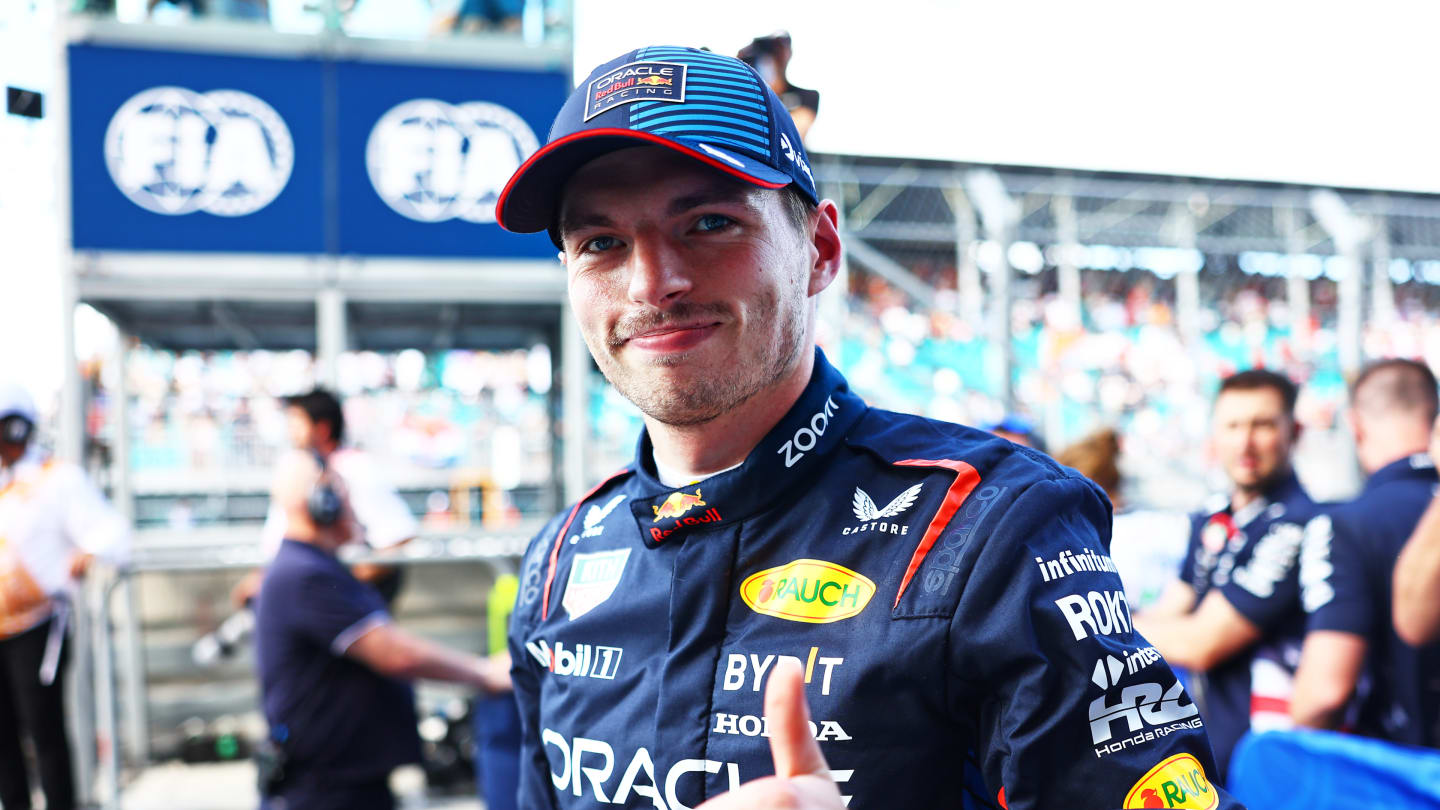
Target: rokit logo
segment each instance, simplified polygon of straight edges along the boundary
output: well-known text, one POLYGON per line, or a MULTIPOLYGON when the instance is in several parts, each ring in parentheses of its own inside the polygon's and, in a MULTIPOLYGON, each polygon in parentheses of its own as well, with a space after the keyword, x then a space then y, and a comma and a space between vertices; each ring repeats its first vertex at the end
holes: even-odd
MULTIPOLYGON (((606 741, 580 737, 569 740, 553 729, 542 728, 541 741, 552 770, 550 776, 557 791, 570 791, 574 797, 584 797, 587 786, 596 803, 622 805, 630 803, 632 793, 657 810, 692 810, 678 797, 682 787, 697 799, 702 798, 704 775, 725 772, 729 791, 737 790, 744 781, 738 763, 701 759, 683 759, 676 762, 658 779, 653 757, 647 748, 639 747, 622 770, 614 748, 606 741)), ((831 779, 842 786, 853 777, 854 770, 831 769, 831 779)), ((841 796, 847 806, 851 797, 841 796)), ((748 774, 749 779, 762 774, 748 774)))
POLYGON ((373 188, 386 205, 406 218, 430 224, 456 218, 478 224, 495 223, 495 204, 511 174, 539 147, 538 139, 525 121, 506 107, 478 101, 453 105, 436 99, 416 99, 396 105, 377 120, 366 143, 366 167, 373 188))
POLYGON ((818 444, 818 439, 824 435, 834 414, 838 411, 838 406, 831 396, 826 401, 823 408, 812 415, 807 426, 802 426, 795 431, 792 438, 788 440, 777 450, 777 454, 783 454, 785 458, 785 465, 787 469, 793 466, 818 444))
POLYGON ((1183 730, 1199 728, 1203 725, 1198 717, 1198 709, 1193 702, 1182 704, 1181 699, 1186 697, 1183 686, 1177 681, 1167 690, 1153 682, 1123 687, 1116 703, 1109 703, 1110 691, 1091 701, 1088 713, 1095 753, 1097 758, 1183 730), (1123 721, 1130 736, 1112 742, 1114 724, 1123 721))
POLYGON ((805 684, 811 684, 814 678, 820 677, 821 695, 830 695, 834 669, 844 664, 844 658, 819 656, 819 647, 811 646, 807 659, 803 661, 794 656, 770 654, 764 655, 729 653, 722 683, 723 691, 738 691, 746 688, 748 683, 751 692, 760 692, 767 672, 779 661, 790 660, 803 667, 805 684))
POLYGON ((863 524, 855 527, 847 527, 842 531, 843 535, 874 531, 890 534, 907 535, 909 527, 885 520, 899 515, 911 507, 923 487, 923 483, 913 486, 903 491, 886 505, 883 509, 877 507, 870 495, 857 486, 852 501, 852 510, 856 518, 863 524))
POLYGON ((1072 594, 1053 601, 1066 618, 1076 641, 1081 640, 1093 635, 1110 635, 1130 632, 1132 628, 1128 603, 1123 591, 1089 591, 1086 595, 1072 594))
POLYGON ((162 215, 184 215, 200 211, 218 216, 233 217, 251 214, 269 205, 287 185, 294 165, 295 150, 291 134, 280 114, 259 98, 237 90, 215 90, 204 94, 173 86, 148 89, 127 100, 115 113, 106 131, 104 149, 107 168, 116 186, 135 204, 162 215))
POLYGON ((623 648, 582 644, 576 644, 573 649, 567 649, 563 642, 557 642, 552 649, 544 639, 526 642, 526 648, 540 665, 557 676, 583 677, 612 680, 616 677, 623 653, 623 648))

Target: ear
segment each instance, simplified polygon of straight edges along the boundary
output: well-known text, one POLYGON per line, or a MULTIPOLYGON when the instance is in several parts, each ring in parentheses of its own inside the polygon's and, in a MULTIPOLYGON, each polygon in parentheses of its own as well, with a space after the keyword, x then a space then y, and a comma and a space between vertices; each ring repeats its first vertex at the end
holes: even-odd
POLYGON ((838 229, 838 208, 833 201, 826 199, 818 205, 809 235, 810 246, 815 250, 813 262, 809 273, 808 295, 813 297, 826 289, 834 280, 839 272, 843 258, 843 250, 838 229))

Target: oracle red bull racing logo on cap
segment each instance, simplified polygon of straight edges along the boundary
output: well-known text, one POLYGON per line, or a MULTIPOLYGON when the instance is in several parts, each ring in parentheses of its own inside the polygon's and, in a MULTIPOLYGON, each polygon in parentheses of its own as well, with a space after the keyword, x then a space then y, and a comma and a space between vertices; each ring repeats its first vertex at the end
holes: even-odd
POLYGON ((1135 784, 1127 795, 1123 807, 1127 810, 1131 808, 1183 808, 1187 810, 1211 810, 1219 805, 1218 794, 1207 778, 1202 765, 1190 753, 1174 755, 1163 760, 1149 771, 1135 784))
POLYGON ((741 583, 740 594, 742 599, 754 612, 786 620, 810 623, 830 623, 855 616, 864 609, 877 590, 872 580, 839 564, 813 559, 800 559, 787 564, 755 573, 741 583))
POLYGON ((642 101, 683 103, 685 99, 685 82, 687 66, 679 63, 652 61, 639 61, 620 66, 598 77, 588 85, 586 99, 585 121, 618 106, 642 101))

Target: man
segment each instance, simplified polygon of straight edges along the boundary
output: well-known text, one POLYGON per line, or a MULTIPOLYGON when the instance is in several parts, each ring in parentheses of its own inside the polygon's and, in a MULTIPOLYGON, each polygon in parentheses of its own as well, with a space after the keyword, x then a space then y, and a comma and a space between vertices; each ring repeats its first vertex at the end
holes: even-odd
MULTIPOLYGON (((420 753, 410 678, 429 678, 467 684, 488 692, 508 689, 508 660, 489 660, 449 650, 395 628, 379 592, 356 579, 335 557, 338 548, 353 539, 360 528, 344 482, 319 454, 296 448, 281 459, 272 488, 271 499, 283 512, 286 535, 265 575, 257 606, 257 658, 264 710, 273 739, 284 756, 283 778, 267 789, 273 810, 387 810, 395 805, 387 780, 393 767, 419 760, 420 753)), ((338 437, 341 426, 332 423, 325 430, 338 437)))
POLYGON ((1195 516, 1179 577, 1167 589, 1156 606, 1136 619, 1137 628, 1170 663, 1193 670, 1201 682, 1202 706, 1223 784, 1233 748, 1248 729, 1289 727, 1288 700, 1296 660, 1304 631, 1304 615, 1299 602, 1299 553, 1303 527, 1316 508, 1294 474, 1290 457, 1300 432, 1293 413, 1299 389, 1285 376, 1254 368, 1223 379, 1212 410, 1212 450, 1234 488, 1223 504, 1195 516))
POLYGON ((590 807, 721 808, 960 807, 966 800, 967 770, 980 772, 984 806, 1062 807, 1238 806, 1206 779, 1214 769, 1197 711, 1163 661, 1132 630, 1120 582, 1105 554, 1110 509, 1098 488, 1040 454, 965 427, 869 409, 815 347, 816 297, 834 279, 842 258, 836 206, 819 196, 791 117, 758 75, 737 60, 691 49, 658 47, 629 52, 592 72, 561 109, 546 145, 517 170, 496 206, 501 226, 520 232, 550 231, 567 271, 569 298, 591 353, 611 383, 643 411, 645 424, 634 465, 605 481, 540 531, 524 558, 510 644, 524 736, 520 807, 590 807))
POLYGON ((1392 578, 1398 555, 1434 496, 1439 479, 1426 449, 1437 410, 1436 378, 1426 365, 1412 360, 1392 359, 1368 364, 1352 385, 1349 421, 1359 462, 1369 477, 1359 497, 1335 508, 1307 525, 1301 557, 1302 599, 1309 618, 1290 711, 1298 724, 1322 728, 1349 727, 1360 733, 1411 745, 1440 746, 1440 644, 1416 647, 1397 638, 1390 615, 1392 578))
MULTIPOLYGON (((1440 502, 1432 499, 1414 533, 1403 548, 1394 570, 1392 608, 1396 633, 1407 644, 1421 646, 1440 639, 1440 559, 1440 502)), ((1432 460, 1440 458, 1440 419, 1437 420, 1431 434, 1429 453, 1432 460)))
POLYGON ((817 116, 820 97, 820 92, 795 86, 788 81, 787 72, 793 53, 791 35, 785 31, 777 31, 767 36, 756 37, 736 55, 739 59, 752 67, 778 96, 793 118, 795 127, 802 140, 806 137, 817 116))
MULTIPOLYGON (((345 485, 357 520, 354 540, 375 549, 392 549, 412 540, 418 530, 418 523, 404 502, 384 478, 367 455, 344 445, 345 423, 342 404, 334 394, 321 387, 308 392, 284 398, 288 437, 293 449, 312 454, 335 472, 345 485)), ((351 570, 356 577, 376 588, 388 604, 392 604, 403 582, 403 568, 362 563, 351 570)), ((261 533, 262 554, 267 561, 273 559, 288 531, 285 509, 272 500, 261 533)), ((232 589, 232 602, 242 608, 258 590, 263 571, 250 574, 232 589)))
POLYGON ((7 810, 26 810, 31 807, 31 785, 22 748, 22 735, 29 738, 35 754, 39 780, 49 810, 71 810, 75 805, 75 788, 64 714, 65 664, 68 656, 66 596, 74 580, 83 577, 96 555, 117 565, 128 555, 129 533, 127 524, 77 466, 47 458, 34 441, 38 417, 32 398, 16 384, 0 384, 0 805, 7 810))

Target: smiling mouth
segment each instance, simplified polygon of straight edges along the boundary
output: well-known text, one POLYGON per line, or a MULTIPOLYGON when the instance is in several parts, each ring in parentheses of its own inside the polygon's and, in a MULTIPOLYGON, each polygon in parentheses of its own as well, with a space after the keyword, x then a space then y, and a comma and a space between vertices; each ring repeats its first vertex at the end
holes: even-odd
POLYGON ((627 338, 623 343, 642 350, 663 353, 681 352, 694 348, 707 339, 722 325, 719 321, 705 321, 683 324, 669 324, 651 329, 627 338))

